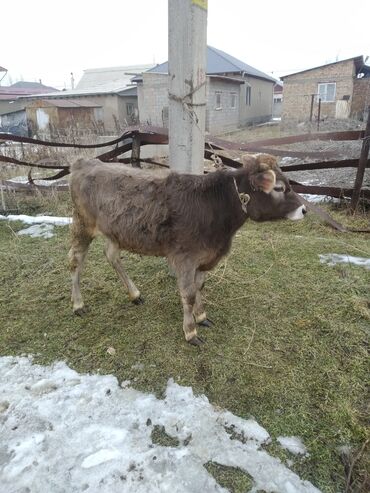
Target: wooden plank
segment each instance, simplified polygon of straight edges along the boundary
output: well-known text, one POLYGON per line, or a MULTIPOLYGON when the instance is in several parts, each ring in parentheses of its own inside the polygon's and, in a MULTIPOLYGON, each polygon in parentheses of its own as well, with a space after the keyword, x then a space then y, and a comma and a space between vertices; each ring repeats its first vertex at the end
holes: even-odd
POLYGON ((363 141, 360 158, 357 170, 351 204, 351 209, 353 213, 356 212, 360 198, 366 164, 367 164, 370 146, 370 105, 368 108, 368 116, 364 139, 363 141))

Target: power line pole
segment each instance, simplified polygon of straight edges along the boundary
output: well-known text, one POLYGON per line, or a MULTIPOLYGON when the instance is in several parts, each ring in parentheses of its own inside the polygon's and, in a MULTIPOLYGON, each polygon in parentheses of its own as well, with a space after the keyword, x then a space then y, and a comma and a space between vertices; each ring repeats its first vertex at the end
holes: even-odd
POLYGON ((184 173, 202 174, 204 166, 204 145, 206 102, 206 70, 207 0, 168 0, 169 24, 169 156, 171 170, 184 173))

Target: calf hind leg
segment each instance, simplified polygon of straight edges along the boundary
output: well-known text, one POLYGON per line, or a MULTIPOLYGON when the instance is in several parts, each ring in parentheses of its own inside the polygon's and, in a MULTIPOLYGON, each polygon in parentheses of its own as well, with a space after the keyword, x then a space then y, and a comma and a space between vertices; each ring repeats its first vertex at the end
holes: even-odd
POLYGON ((195 269, 183 269, 183 268, 176 271, 179 289, 183 306, 184 317, 183 322, 183 328, 186 341, 191 344, 197 346, 201 345, 204 341, 197 335, 197 330, 193 314, 195 304, 196 304, 197 291, 196 286, 194 281, 195 277, 195 269))
POLYGON ((77 315, 82 316, 86 311, 80 289, 80 279, 88 249, 93 238, 87 231, 82 224, 74 219, 71 230, 72 234, 72 242, 69 254, 69 260, 72 283, 72 289, 71 300, 73 304, 73 312, 77 315))
POLYGON ((118 246, 113 242, 111 240, 107 240, 105 247, 105 253, 108 260, 112 266, 116 271, 121 281, 128 290, 130 300, 135 304, 142 304, 144 301, 140 294, 140 292, 137 288, 133 282, 126 273, 123 267, 122 263, 120 259, 120 250, 118 246))

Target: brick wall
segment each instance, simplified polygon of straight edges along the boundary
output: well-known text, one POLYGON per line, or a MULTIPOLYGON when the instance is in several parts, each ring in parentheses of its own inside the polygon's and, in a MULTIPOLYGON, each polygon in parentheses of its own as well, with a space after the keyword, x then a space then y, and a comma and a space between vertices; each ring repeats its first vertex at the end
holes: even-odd
MULTIPOLYGON (((282 124, 291 123, 296 123, 308 121, 310 117, 310 113, 312 94, 318 94, 318 83, 336 83, 335 102, 321 102, 321 118, 335 117, 336 111, 336 101, 342 100, 349 95, 349 104, 352 105, 352 99, 355 70, 353 59, 333 64, 284 77, 282 120, 282 124)), ((313 113, 313 118, 317 117, 318 109, 318 103, 315 97, 313 113)))
POLYGON ((367 78, 357 79, 354 80, 353 94, 353 98, 351 110, 351 117, 357 119, 364 120, 367 113, 367 109, 370 104, 370 77, 367 78))

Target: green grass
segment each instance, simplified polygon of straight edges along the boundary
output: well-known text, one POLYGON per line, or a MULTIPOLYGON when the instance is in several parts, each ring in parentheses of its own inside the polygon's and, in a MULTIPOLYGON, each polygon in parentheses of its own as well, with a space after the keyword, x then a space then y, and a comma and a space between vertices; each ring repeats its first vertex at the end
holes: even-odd
MULTIPOLYGON (((135 388, 162 396, 168 379, 172 376, 177 383, 193 387, 195 393, 205 393, 211 402, 245 418, 252 416, 270 433, 273 440, 266 450, 284 461, 293 457, 293 470, 325 492, 337 493, 345 489, 345 469, 338 447, 351 445, 355 457, 367 438, 366 383, 368 379, 369 291, 370 273, 363 268, 345 265, 330 267, 319 263, 318 253, 344 253, 366 257, 370 256, 369 239, 366 235, 336 233, 311 216, 302 222, 249 223, 237 234, 230 254, 209 276, 204 292, 208 314, 215 324, 213 329, 199 329, 207 344, 198 349, 185 343, 182 332, 182 311, 176 284, 163 260, 123 253, 127 271, 141 290, 146 303, 139 307, 131 304, 102 251, 103 242, 99 239, 92 244, 82 282, 82 292, 90 311, 84 319, 72 316, 67 255, 69 244, 69 228, 56 228, 57 236, 48 240, 15 236, 23 224, 0 221, 0 300, 1 304, 0 355, 35 354, 37 362, 45 364, 64 359, 76 371, 110 373, 120 380, 130 380, 135 388), (278 446, 275 439, 280 435, 296 435, 302 438, 310 455, 303 459, 296 459, 278 446), (106 352, 111 346, 115 349, 114 355, 106 352)), ((19 203, 21 211, 70 214, 69 202, 60 197, 40 205, 30 197, 19 203)), ((249 480, 238 471, 211 464, 212 474, 232 491, 243 491, 249 480)), ((352 492, 359 491, 366 474, 366 459, 364 453, 354 465, 352 492)), ((366 225, 366 215, 352 221, 341 208, 331 211, 337 220, 360 227, 366 225)))
POLYGON ((244 493, 250 490, 253 485, 253 481, 248 474, 237 468, 230 467, 222 465, 212 462, 207 462, 204 466, 210 474, 214 477, 218 484, 227 489, 232 493, 244 493))

